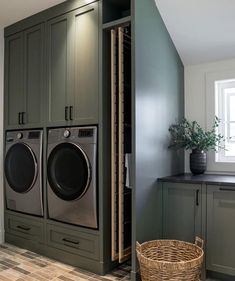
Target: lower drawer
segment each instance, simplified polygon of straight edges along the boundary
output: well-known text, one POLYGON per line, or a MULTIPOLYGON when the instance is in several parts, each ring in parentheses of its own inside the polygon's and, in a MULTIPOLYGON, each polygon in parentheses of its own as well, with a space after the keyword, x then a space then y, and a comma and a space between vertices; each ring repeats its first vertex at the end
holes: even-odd
POLYGON ((72 230, 68 228, 60 227, 53 225, 47 224, 47 241, 48 245, 68 252, 89 258, 99 260, 99 236, 94 235, 83 232, 77 231, 72 230))
POLYGON ((5 231, 7 232, 23 238, 37 242, 41 242, 42 243, 44 239, 42 238, 44 237, 43 232, 43 222, 35 221, 35 219, 31 218, 20 217, 20 215, 14 215, 6 214, 5 217, 5 231))

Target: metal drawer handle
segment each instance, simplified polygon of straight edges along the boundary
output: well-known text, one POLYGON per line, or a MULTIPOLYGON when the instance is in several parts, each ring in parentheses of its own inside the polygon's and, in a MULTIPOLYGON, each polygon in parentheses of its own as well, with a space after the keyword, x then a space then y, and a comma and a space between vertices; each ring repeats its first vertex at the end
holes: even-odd
POLYGON ((223 191, 235 191, 235 188, 221 188, 218 190, 223 191))
POLYGON ((196 206, 199 206, 199 192, 201 191, 197 190, 196 191, 196 206))
POLYGON ((22 114, 22 120, 21 124, 24 125, 25 123, 25 117, 24 119, 25 115, 25 112, 20 113, 22 114))
POLYGON ((61 239, 65 242, 77 245, 81 242, 78 241, 73 241, 69 239, 65 238, 61 239))
POLYGON ((29 227, 18 225, 17 224, 17 228, 18 228, 25 231, 30 231, 31 228, 29 227))

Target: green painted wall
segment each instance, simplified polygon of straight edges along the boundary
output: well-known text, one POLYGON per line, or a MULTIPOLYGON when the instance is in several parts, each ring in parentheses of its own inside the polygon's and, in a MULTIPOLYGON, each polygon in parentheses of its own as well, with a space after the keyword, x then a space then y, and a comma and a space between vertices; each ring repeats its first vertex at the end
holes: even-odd
MULTIPOLYGON (((161 223, 161 191, 157 186, 156 178, 182 172, 184 171, 183 153, 177 153, 168 149, 169 139, 168 127, 179 118, 183 116, 184 110, 184 67, 166 28, 157 8, 154 0, 132 0, 132 11, 134 23, 133 27, 134 45, 134 55, 133 53, 134 70, 133 81, 135 81, 135 87, 133 97, 133 118, 135 123, 134 130, 134 164, 135 169, 134 173, 133 208, 133 245, 137 239, 140 242, 148 240, 160 238, 162 234, 161 223)), ((135 257, 133 254, 133 280, 136 268, 135 257)))

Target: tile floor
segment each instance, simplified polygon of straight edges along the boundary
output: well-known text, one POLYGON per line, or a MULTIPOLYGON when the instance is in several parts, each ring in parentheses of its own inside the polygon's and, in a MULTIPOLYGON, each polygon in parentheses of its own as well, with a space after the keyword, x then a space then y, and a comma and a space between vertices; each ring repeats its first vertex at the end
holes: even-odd
POLYGON ((0 245, 0 281, 46 281, 50 280, 57 281, 83 281, 87 280, 92 281, 105 281, 112 280, 125 281, 130 280, 130 266, 126 264, 115 270, 110 274, 103 276, 99 276, 95 274, 87 272, 78 268, 73 267, 44 257, 24 249, 18 248, 9 244, 0 245))
MULTIPOLYGON (((131 269, 130 265, 126 264, 123 265, 109 274, 104 276, 100 276, 53 260, 42 256, 27 250, 16 247, 8 244, 3 244, 5 245, 0 245, 0 281, 47 281, 51 280, 56 281, 83 281, 87 280, 92 281, 126 281, 130 280, 130 271, 131 269)), ((208 279, 206 281, 218 281, 220 280, 208 279)))

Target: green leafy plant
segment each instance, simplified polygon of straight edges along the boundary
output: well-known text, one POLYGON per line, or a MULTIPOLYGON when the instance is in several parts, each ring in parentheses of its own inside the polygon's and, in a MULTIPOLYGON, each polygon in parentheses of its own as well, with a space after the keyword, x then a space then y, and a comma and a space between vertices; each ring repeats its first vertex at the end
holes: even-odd
POLYGON ((212 150, 216 151, 218 148, 225 149, 223 145, 220 144, 224 142, 224 137, 219 133, 217 131, 220 121, 219 117, 215 117, 215 120, 211 130, 207 131, 203 130, 199 124, 195 121, 191 122, 184 118, 178 124, 174 124, 170 126, 169 130, 171 135, 171 143, 169 147, 178 149, 182 148, 186 150, 198 150, 205 151, 212 150))

